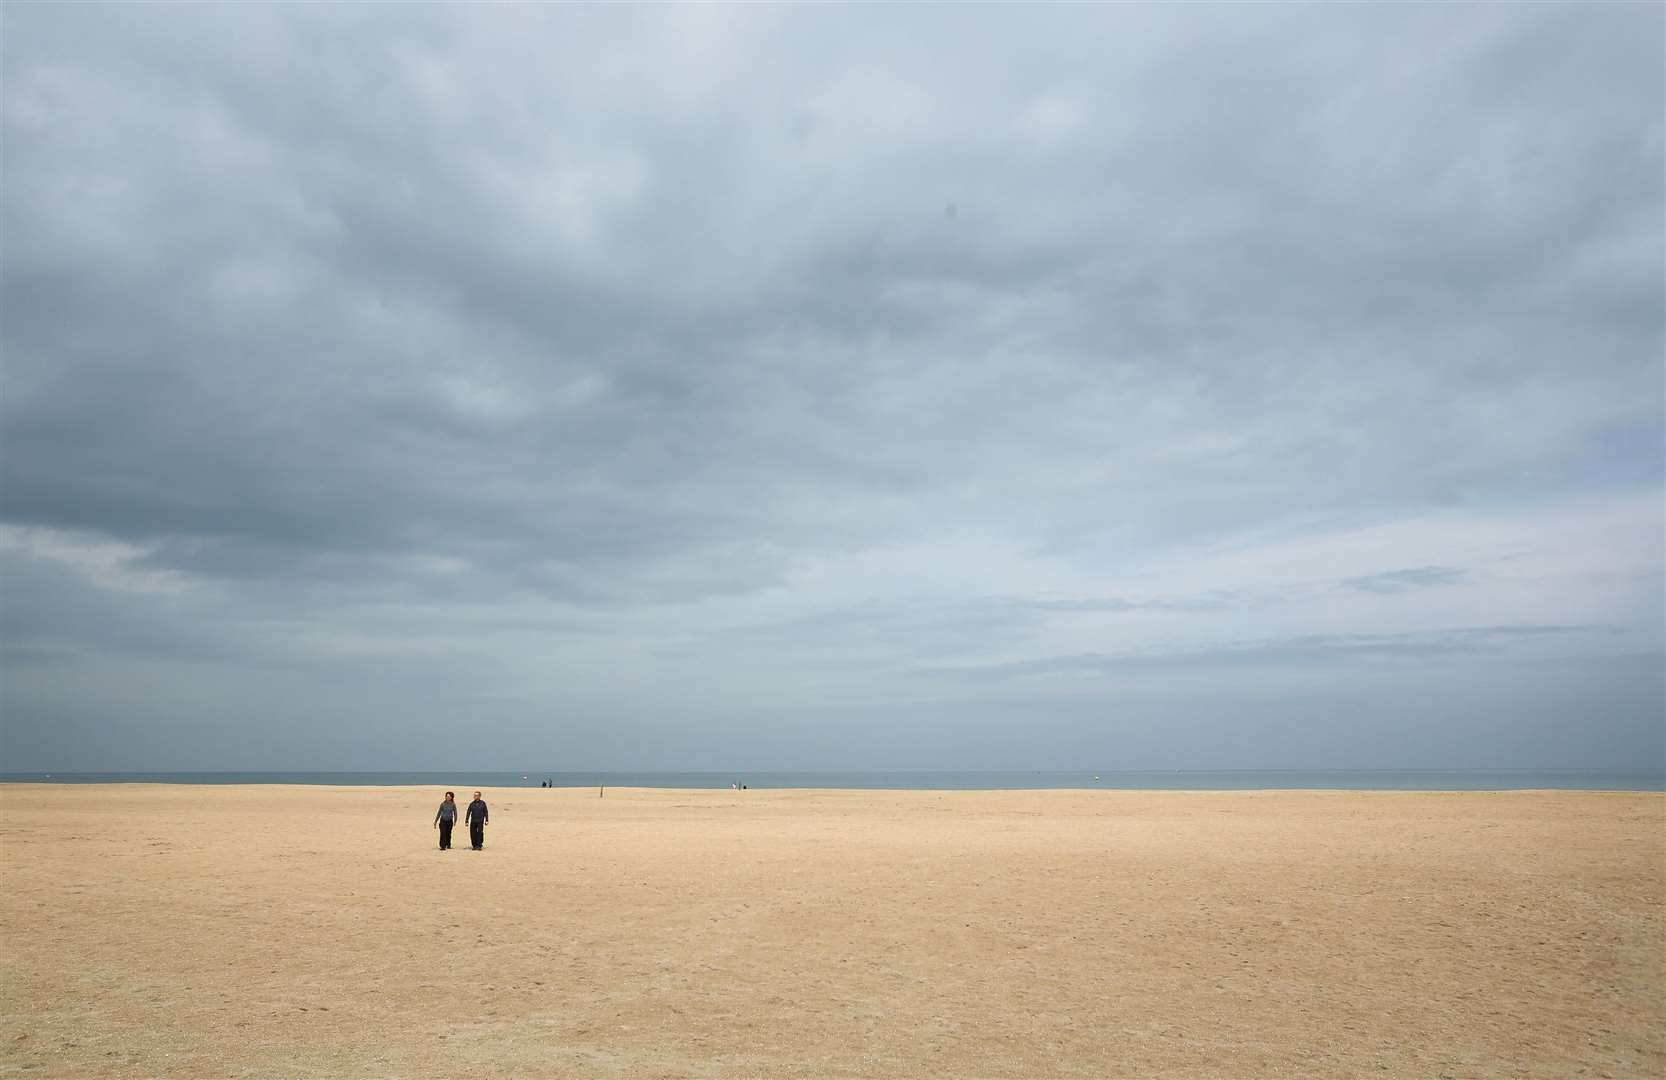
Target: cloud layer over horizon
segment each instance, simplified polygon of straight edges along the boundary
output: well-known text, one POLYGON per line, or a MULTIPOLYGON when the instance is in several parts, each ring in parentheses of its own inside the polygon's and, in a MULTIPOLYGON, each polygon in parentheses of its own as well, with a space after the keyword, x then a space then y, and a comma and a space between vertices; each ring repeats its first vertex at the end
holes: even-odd
POLYGON ((931 768, 1662 767, 1666 762, 1666 301, 1662 9, 1651 5, 986 8, 14 6, 4 12, 0 437, 0 768, 931 768))

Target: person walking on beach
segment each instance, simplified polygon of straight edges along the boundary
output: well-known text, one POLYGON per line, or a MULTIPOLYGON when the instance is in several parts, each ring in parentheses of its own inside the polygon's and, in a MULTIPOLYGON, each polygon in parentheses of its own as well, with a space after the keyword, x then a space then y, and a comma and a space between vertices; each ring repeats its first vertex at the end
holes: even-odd
POLYGON ((434 819, 435 826, 439 831, 439 846, 441 850, 449 850, 451 846, 451 834, 458 815, 454 792, 447 791, 434 819))
POLYGON ((488 817, 488 808, 481 796, 481 792, 475 791, 473 800, 467 808, 465 820, 469 824, 471 845, 473 850, 483 850, 484 830, 488 817))

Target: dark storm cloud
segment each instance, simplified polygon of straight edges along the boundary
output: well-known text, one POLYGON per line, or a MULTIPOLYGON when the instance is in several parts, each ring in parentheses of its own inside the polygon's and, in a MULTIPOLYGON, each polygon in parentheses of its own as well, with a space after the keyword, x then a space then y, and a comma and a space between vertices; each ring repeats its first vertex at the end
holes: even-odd
MULTIPOLYGON (((459 693, 486 669, 537 697, 550 640, 614 650, 568 679, 622 678, 657 656, 810 672, 1024 648, 1057 653, 1095 617, 1222 620, 1351 594, 1357 602, 1471 603, 1473 612, 1429 608, 1427 633, 1488 618, 1474 591, 1510 577, 1445 551, 1380 557, 1275 583, 1247 576, 1140 586, 1119 573, 1232 537, 1343 528, 1462 506, 1484 511, 1659 490, 1662 472, 1662 13, 1651 6, 1024 9, 841 11, 835 9, 13 6, 5 12, 0 519, 30 536, 4 573, 8 666, 71 652, 211 656, 227 642, 304 666, 352 643, 425 658, 456 633, 459 693), (986 578, 884 559, 965 542, 986 578), (96 576, 69 550, 114 544, 96 576), (121 576, 168 579, 170 592, 135 590, 121 576), (501 661, 473 656, 486 624, 501 661)), ((1298 631, 1242 624, 1245 641, 1298 631)))

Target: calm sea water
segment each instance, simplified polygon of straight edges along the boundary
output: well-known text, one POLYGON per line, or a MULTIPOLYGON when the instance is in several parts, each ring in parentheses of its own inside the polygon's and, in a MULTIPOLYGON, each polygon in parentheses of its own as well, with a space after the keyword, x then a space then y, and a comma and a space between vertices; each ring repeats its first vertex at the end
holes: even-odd
POLYGON ((1542 789, 1666 791, 1666 771, 1482 770, 1277 771, 1082 771, 740 772, 254 772, 178 772, 30 773, 0 772, 0 782, 242 784, 293 784, 339 786, 410 786, 456 788, 538 787, 547 779, 557 787, 621 787, 725 789, 738 782, 757 789, 1033 790, 1038 789, 1101 789, 1243 790, 1262 789, 1432 790, 1441 791, 1542 789))

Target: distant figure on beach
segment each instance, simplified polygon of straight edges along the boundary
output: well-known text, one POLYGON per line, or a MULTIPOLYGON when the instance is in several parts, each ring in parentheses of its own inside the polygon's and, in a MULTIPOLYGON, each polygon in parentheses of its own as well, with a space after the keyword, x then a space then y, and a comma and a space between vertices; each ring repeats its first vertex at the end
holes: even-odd
POLYGON ((483 800, 480 792, 476 790, 472 801, 467 808, 465 819, 469 827, 472 850, 482 850, 484 838, 484 828, 487 823, 488 813, 487 805, 483 800))
POLYGON ((446 791, 434 820, 435 827, 439 830, 439 846, 441 850, 450 850, 452 831, 458 815, 454 792, 446 791))

